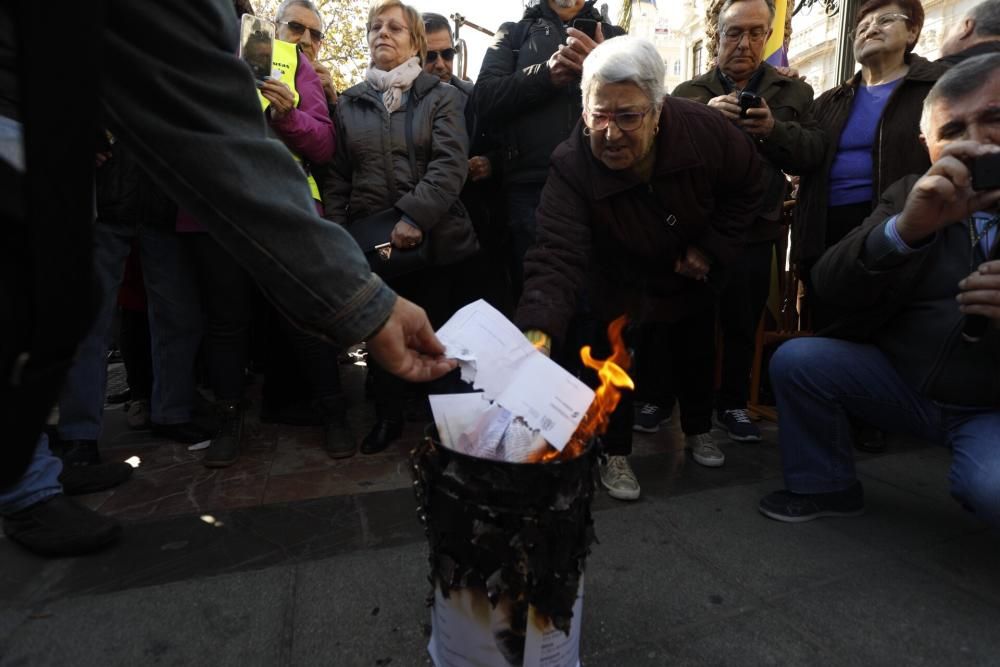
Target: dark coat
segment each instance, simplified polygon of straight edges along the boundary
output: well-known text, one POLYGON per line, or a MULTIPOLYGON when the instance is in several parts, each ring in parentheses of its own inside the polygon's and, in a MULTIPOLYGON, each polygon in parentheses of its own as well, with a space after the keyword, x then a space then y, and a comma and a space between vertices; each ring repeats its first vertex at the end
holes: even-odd
POLYGON ((166 231, 174 231, 177 214, 177 206, 160 188, 140 165, 132 150, 118 141, 106 147, 112 156, 96 170, 95 183, 96 207, 96 221, 105 224, 133 227, 140 225, 166 231))
MULTIPOLYGON (((780 221, 786 190, 785 173, 800 174, 816 168, 822 161, 825 154, 827 137, 812 119, 813 88, 802 80, 781 76, 770 64, 762 63, 763 73, 756 91, 766 102, 775 120, 774 128, 766 139, 756 140, 757 149, 763 159, 762 166, 770 174, 761 216, 751 229, 747 241, 752 242, 777 239, 785 230, 780 221)), ((709 72, 677 86, 671 95, 695 100, 706 105, 711 99, 728 94, 714 68, 709 72)))
POLYGON ((745 232, 755 218, 763 192, 760 162, 752 141, 716 111, 688 100, 666 97, 654 146, 656 160, 651 183, 643 183, 632 172, 611 170, 594 157, 580 124, 555 153, 537 213, 537 242, 525 257, 525 285, 516 320, 523 329, 539 329, 561 340, 575 310, 577 294, 585 287, 595 318, 607 321, 627 312, 633 320, 676 321, 715 298, 711 285, 675 274, 674 263, 692 245, 706 252, 714 264, 709 283, 716 284, 716 268, 724 268, 740 253, 745 232))
MULTIPOLYGON (((932 62, 911 53, 906 58, 910 68, 900 85, 894 90, 881 116, 873 151, 873 189, 872 210, 878 203, 879 197, 886 187, 906 175, 925 172, 930 166, 929 156, 920 138, 919 122, 923 100, 940 75, 947 71, 947 66, 932 62)), ((822 94, 813 105, 813 117, 829 138, 825 158, 816 170, 802 176, 792 231, 793 261, 808 265, 815 261, 826 248, 827 212, 829 197, 829 173, 837 153, 842 132, 850 114, 861 75, 860 70, 851 80, 822 94)))
POLYGON ((971 246, 967 220, 944 227, 930 244, 907 256, 893 252, 883 232, 886 219, 900 212, 918 176, 908 176, 889 187, 871 216, 823 255, 812 270, 812 281, 819 296, 840 311, 836 323, 820 334, 873 343, 883 351, 901 377, 915 390, 932 399, 948 404, 1000 408, 1000 331, 992 327, 979 343, 967 344, 960 338, 964 319, 956 301, 959 281, 967 277, 985 258, 981 245, 971 246))
MULTIPOLYGON (((582 106, 579 82, 558 88, 552 83, 547 61, 566 40, 567 34, 562 22, 545 1, 526 9, 522 21, 505 23, 497 31, 494 42, 485 55, 477 81, 474 99, 479 122, 484 130, 493 135, 502 147, 504 158, 501 168, 506 182, 543 184, 548 173, 549 159, 556 146, 567 138, 581 116, 582 106), (525 37, 520 45, 513 43, 522 33, 525 37)), ((594 8, 595 0, 589 0, 576 17, 601 21, 601 14, 594 8)), ((601 27, 606 38, 625 34, 621 28, 605 23, 601 27)))
POLYGON ((421 73, 413 83, 407 99, 396 113, 388 114, 377 91, 365 82, 352 87, 341 95, 337 105, 336 116, 338 146, 332 164, 315 172, 324 203, 325 217, 341 224, 394 207, 411 218, 429 238, 432 260, 437 265, 454 263, 473 254, 478 247, 470 219, 459 197, 468 172, 468 142, 463 115, 462 96, 458 89, 429 74, 421 73), (416 182, 412 177, 405 135, 405 116, 408 105, 414 105, 413 136, 420 179, 416 182), (390 185, 394 185, 399 198, 392 201, 390 185))
POLYGON ((941 58, 935 62, 951 67, 969 58, 982 55, 1000 53, 1000 40, 991 40, 974 45, 960 52, 941 58))

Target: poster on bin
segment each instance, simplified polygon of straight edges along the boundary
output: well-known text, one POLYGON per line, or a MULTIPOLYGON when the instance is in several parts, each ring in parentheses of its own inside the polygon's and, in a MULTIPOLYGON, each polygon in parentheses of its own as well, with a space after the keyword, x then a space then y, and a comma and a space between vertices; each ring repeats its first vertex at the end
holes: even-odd
POLYGON ((435 589, 435 600, 432 609, 432 632, 427 651, 436 667, 580 667, 579 654, 583 597, 583 582, 581 578, 569 634, 565 634, 537 615, 534 607, 529 607, 527 626, 522 633, 511 628, 509 606, 503 598, 495 608, 491 606, 484 592, 470 589, 458 589, 451 591, 448 598, 444 598, 439 588, 435 589))

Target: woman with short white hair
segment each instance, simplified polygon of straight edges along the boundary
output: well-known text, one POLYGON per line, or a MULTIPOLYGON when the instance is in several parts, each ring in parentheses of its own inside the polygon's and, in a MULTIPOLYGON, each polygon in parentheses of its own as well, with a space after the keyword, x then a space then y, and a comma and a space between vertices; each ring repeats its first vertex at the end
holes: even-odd
MULTIPOLYGON (((619 37, 600 44, 584 62, 581 84, 584 104, 582 119, 568 140, 556 149, 537 213, 538 239, 525 259, 525 288, 517 313, 518 324, 543 348, 563 344, 582 291, 593 322, 595 355, 606 351, 605 325, 624 313, 633 325, 652 323, 662 328, 661 348, 669 356, 670 372, 681 407, 681 425, 696 461, 709 466, 720 466, 725 458, 711 439, 712 377, 702 371, 712 365, 714 329, 714 286, 720 270, 741 250, 741 235, 754 219, 763 189, 756 150, 749 138, 713 109, 683 99, 664 97, 662 60, 650 42, 631 37, 619 37)), ((625 393, 602 440, 608 459, 601 467, 601 480, 613 497, 629 501, 639 497, 640 488, 626 457, 631 452, 632 396, 625 393)), ((575 350, 566 350, 565 359, 575 357, 575 350)))

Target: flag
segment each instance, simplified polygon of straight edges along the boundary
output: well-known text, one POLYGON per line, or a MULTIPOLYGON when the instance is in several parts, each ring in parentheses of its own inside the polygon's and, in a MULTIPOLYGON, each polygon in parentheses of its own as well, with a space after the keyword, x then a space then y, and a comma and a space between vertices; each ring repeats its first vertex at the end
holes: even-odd
POLYGON ((772 26, 772 32, 770 37, 765 45, 764 52, 764 58, 766 62, 773 66, 788 66, 787 54, 784 43, 784 39, 786 16, 788 5, 787 0, 777 0, 775 4, 775 14, 772 26))

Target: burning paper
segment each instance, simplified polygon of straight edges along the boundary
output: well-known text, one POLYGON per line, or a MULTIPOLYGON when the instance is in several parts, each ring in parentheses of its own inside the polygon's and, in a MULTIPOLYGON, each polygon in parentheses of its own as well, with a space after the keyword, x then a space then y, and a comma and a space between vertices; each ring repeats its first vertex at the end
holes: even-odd
MULTIPOLYGON (((594 397, 594 391, 534 348, 517 327, 484 301, 480 300, 461 309, 436 333, 446 348, 446 355, 459 360, 463 379, 482 391, 482 397, 510 413, 512 419, 504 425, 512 446, 519 449, 546 441, 560 452, 567 444, 583 418, 594 397), (518 419, 524 425, 516 426, 518 419)), ((434 399, 432 405, 437 425, 467 423, 468 416, 458 416, 454 413, 472 404, 434 399)), ((498 422, 491 425, 495 429, 499 426, 498 422)))

